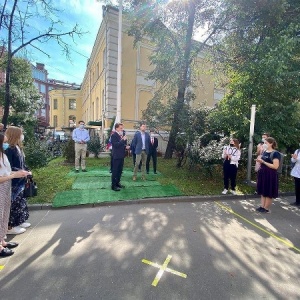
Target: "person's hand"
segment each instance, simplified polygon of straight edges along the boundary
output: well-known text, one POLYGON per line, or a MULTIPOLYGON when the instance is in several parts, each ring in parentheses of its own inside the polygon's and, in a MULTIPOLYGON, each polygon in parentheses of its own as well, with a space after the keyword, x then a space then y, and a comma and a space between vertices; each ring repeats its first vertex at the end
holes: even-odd
POLYGON ((12 172, 13 177, 16 178, 21 178, 25 177, 32 174, 30 173, 32 172, 29 172, 25 170, 18 170, 20 171, 12 172))
POLYGON ((126 141, 127 140, 127 136, 125 135, 121 138, 126 141))
POLYGON ((130 146, 126 146, 126 150, 129 150, 130 148, 130 146))
POLYGON ((228 155, 227 158, 229 161, 232 157, 232 155, 228 155))
POLYGON ((261 158, 257 158, 256 161, 260 163, 263 163, 263 160, 261 158))

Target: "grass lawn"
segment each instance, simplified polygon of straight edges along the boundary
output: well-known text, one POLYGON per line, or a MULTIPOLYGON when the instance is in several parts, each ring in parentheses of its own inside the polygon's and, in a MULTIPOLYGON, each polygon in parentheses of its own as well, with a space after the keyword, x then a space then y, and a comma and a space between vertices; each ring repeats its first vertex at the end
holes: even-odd
MULTIPOLYGON (((210 175, 200 168, 195 168, 189 171, 188 167, 176 168, 176 159, 166 160, 162 158, 158 158, 158 170, 164 176, 158 176, 157 179, 161 184, 174 184, 185 195, 189 196, 194 195, 219 195, 223 189, 222 168, 221 164, 216 166, 212 174, 210 175)), ((33 170, 34 178, 38 186, 38 196, 32 198, 28 198, 28 203, 52 203, 55 194, 62 191, 71 190, 75 177, 69 177, 65 176, 74 169, 74 165, 64 163, 64 158, 58 158, 51 161, 47 167, 33 170)), ((237 194, 253 194, 255 189, 243 183, 246 178, 246 170, 239 167, 237 182, 237 194)), ((87 158, 87 169, 90 167, 105 167, 109 170, 109 158, 87 158)), ((280 192, 294 191, 294 183, 291 177, 280 176, 280 192)), ((130 157, 125 159, 125 163, 124 167, 132 167, 132 158, 130 157)), ((255 173, 252 178, 255 180, 255 173)), ((108 173, 108 177, 111 175, 108 173)), ((151 173, 151 164, 150 171, 151 173)))

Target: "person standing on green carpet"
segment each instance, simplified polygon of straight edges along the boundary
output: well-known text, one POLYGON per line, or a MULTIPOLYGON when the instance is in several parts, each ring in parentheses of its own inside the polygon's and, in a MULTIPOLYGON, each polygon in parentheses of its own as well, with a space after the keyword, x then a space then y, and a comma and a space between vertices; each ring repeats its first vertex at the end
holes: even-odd
POLYGON ((111 189, 115 191, 120 191, 120 189, 125 187, 120 183, 124 162, 125 154, 125 150, 130 148, 127 144, 127 137, 124 132, 122 123, 116 123, 115 126, 115 132, 111 135, 112 153, 112 184, 111 189))

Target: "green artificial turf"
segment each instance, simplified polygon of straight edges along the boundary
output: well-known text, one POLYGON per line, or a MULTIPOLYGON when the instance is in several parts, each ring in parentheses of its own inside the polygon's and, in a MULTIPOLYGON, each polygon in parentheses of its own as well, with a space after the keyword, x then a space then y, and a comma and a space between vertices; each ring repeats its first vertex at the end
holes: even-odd
POLYGON ((74 190, 61 192, 56 195, 53 202, 53 207, 60 207, 77 205, 93 203, 112 202, 125 200, 129 200, 151 198, 161 197, 178 196, 183 195, 176 187, 172 185, 168 185, 164 186, 157 185, 155 186, 139 186, 141 187, 133 186, 129 187, 117 192, 110 189, 96 189, 74 190))
MULTIPOLYGON (((111 178, 109 177, 79 177, 81 178, 76 178, 76 179, 72 186, 72 189, 78 189, 82 190, 87 189, 110 189, 111 185, 111 178)), ((132 181, 132 178, 126 180, 123 176, 122 179, 122 185, 125 185, 126 188, 134 187, 157 186, 161 184, 158 181, 150 180, 143 181, 143 180, 132 181)))

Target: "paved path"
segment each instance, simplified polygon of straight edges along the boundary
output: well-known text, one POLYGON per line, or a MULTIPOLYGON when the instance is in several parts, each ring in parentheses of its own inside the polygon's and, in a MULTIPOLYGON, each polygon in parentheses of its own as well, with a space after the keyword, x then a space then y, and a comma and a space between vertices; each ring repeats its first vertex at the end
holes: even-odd
POLYGON ((96 207, 92 208, 83 207, 55 210, 33 210, 30 219, 33 227, 23 234, 12 239, 21 243, 12 257, 0 260, 0 296, 1 300, 62 299, 100 299, 117 300, 170 299, 174 300, 225 299, 300 299, 300 210, 288 205, 292 200, 292 196, 275 200, 271 214, 261 214, 254 211, 259 203, 258 199, 223 201, 213 201, 174 203, 154 203, 96 207))

